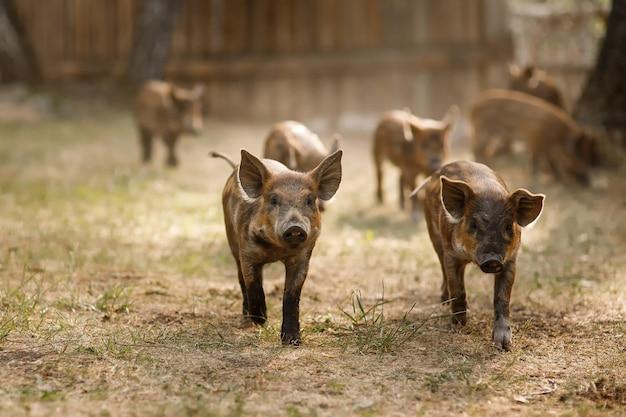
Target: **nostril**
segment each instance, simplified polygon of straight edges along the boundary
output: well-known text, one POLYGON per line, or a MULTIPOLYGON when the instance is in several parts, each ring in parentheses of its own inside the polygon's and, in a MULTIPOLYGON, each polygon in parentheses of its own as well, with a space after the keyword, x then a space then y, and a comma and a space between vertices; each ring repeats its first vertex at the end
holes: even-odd
POLYGON ((503 267, 502 263, 500 261, 492 259, 482 263, 480 266, 481 270, 486 273, 498 273, 502 271, 503 267))
POLYGON ((297 226, 292 226, 285 231, 283 235, 283 239, 289 243, 297 243, 306 240, 307 236, 306 232, 301 228, 297 226))

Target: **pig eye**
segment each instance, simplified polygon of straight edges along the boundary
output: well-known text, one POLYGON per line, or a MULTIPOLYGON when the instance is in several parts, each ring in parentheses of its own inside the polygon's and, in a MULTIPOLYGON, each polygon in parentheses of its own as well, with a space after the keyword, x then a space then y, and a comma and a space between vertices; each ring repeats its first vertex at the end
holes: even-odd
POLYGON ((511 224, 507 224, 505 227, 505 232, 508 236, 512 236, 513 234, 513 225, 511 224))
POLYGON ((312 195, 311 197, 310 195, 306 197, 306 205, 310 207, 313 207, 315 202, 315 200, 312 195))
POLYGON ((279 201, 277 196, 271 196, 270 199, 270 205, 273 206, 277 206, 279 205, 279 201))

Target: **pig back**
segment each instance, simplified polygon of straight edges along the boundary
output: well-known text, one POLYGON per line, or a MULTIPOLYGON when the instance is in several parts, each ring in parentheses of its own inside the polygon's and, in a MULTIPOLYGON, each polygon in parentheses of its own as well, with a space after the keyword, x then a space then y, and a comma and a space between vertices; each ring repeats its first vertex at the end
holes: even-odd
POLYGON ((517 140, 524 141, 532 147, 542 142, 542 146, 563 145, 563 141, 579 128, 567 113, 555 106, 535 97, 523 93, 504 90, 491 90, 482 95, 482 96, 471 109, 470 116, 475 138, 497 136, 509 140, 517 140))
POLYGON ((535 75, 533 75, 533 80, 525 78, 517 79, 512 80, 509 86, 511 90, 528 94, 541 99, 560 108, 564 108, 564 101, 561 93, 554 80, 542 71, 535 71, 535 75))
POLYGON ((405 111, 395 110, 385 113, 382 117, 376 129, 374 137, 374 153, 376 158, 384 159, 388 159, 395 165, 401 167, 411 165, 410 156, 407 152, 410 145, 411 132, 407 129, 410 122, 411 115, 405 111))
POLYGON ((313 169, 328 155, 328 151, 320 140, 318 136, 301 123, 293 121, 285 121, 275 125, 270 132, 266 140, 265 145, 264 157, 278 161, 292 169, 303 172, 309 171, 313 169))
POLYGON ((169 83, 160 81, 148 81, 142 87, 137 96, 135 104, 135 115, 138 126, 142 129, 148 130, 155 135, 164 135, 172 133, 178 134, 182 132, 182 121, 176 110, 172 95, 173 86, 169 83))

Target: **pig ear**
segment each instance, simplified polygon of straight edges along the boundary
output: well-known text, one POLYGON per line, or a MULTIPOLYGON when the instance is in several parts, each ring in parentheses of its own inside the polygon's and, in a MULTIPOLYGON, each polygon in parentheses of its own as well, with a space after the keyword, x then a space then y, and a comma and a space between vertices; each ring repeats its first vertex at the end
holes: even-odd
POLYGON ((343 151, 339 150, 326 157, 310 174, 316 182, 317 181, 319 189, 318 196, 321 200, 330 200, 334 195, 338 189, 342 178, 342 168, 341 164, 342 152, 343 151))
POLYGON ((512 77, 517 77, 520 75, 521 71, 520 67, 516 64, 514 63, 509 63, 508 67, 509 73, 512 77))
POLYGON ((185 102, 189 101, 189 93, 184 89, 177 87, 173 87, 170 94, 173 101, 178 104, 182 104, 185 102))
POLYGON ((515 220, 520 226, 524 227, 534 222, 540 215, 543 209, 543 203, 546 195, 541 194, 533 194, 526 190, 520 188, 511 194, 510 199, 513 205, 515 212, 515 220))
MULTIPOLYGON (((405 123, 407 124, 410 134, 409 139, 408 137, 407 141, 415 140, 420 137, 420 136, 422 132, 420 128, 414 123, 409 122, 405 123)), ((406 132, 405 134, 405 139, 406 137, 406 132)))
POLYGON ((340 143, 343 139, 341 135, 337 133, 335 133, 332 138, 331 143, 330 149, 329 153, 331 154, 337 151, 340 147, 340 143))
POLYGON ((197 99, 201 98, 203 97, 205 93, 205 89, 203 85, 201 84, 195 84, 193 90, 193 96, 197 99))
POLYGON ((535 67, 532 65, 528 65, 523 69, 522 73, 524 77, 524 78, 528 79, 532 78, 535 72, 535 67))
POLYGON ((453 223, 458 223, 463 218, 466 205, 474 193, 470 186, 465 181, 452 180, 445 176, 441 176, 441 200, 449 221, 453 223))
POLYGON ((457 119, 459 115, 460 111, 459 107, 455 105, 452 105, 448 110, 446 114, 442 120, 442 124, 444 125, 444 131, 447 131, 453 126, 457 119))
POLYGON ((267 168, 260 160, 248 152, 243 149, 241 151, 241 162, 238 169, 238 177, 240 185, 247 196, 253 199, 260 197, 263 189, 263 185, 270 176, 269 170, 267 168))

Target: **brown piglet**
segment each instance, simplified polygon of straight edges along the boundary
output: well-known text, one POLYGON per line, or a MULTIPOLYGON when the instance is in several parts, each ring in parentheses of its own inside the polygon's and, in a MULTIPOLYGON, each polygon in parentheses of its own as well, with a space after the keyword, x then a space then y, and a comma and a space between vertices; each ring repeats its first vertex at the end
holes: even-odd
POLYGON ((548 75, 545 71, 540 70, 531 65, 522 68, 512 63, 509 67, 509 89, 531 95, 546 101, 560 108, 564 109, 564 101, 563 96, 554 79, 548 75))
POLYGON ((321 218, 317 200, 330 200, 337 191, 341 181, 342 171, 341 163, 342 151, 337 151, 323 159, 315 168, 305 173, 291 170, 279 162, 267 159, 261 160, 242 149, 239 167, 224 156, 213 151, 212 156, 226 159, 234 169, 226 183, 222 196, 226 232, 230 248, 236 264, 243 298, 243 318, 258 324, 264 324, 267 318, 265 297, 263 287, 263 265, 279 261, 285 265, 286 276, 283 297, 283 319, 281 329, 282 344, 300 344, 299 306, 301 291, 307 275, 312 252, 321 229, 321 218))
POLYGON ((524 93, 505 90, 486 90, 472 106, 470 116, 473 134, 473 141, 472 145, 475 157, 479 162, 489 162, 499 154, 509 152, 514 142, 524 143, 530 159, 530 169, 533 176, 537 176, 540 171, 546 169, 559 181, 576 181, 584 185, 590 183, 592 165, 597 165, 599 155, 597 138, 581 126, 563 110, 545 101, 524 93))
POLYGON ((443 277, 441 289, 441 301, 451 303, 453 324, 466 325, 467 306, 464 279, 465 266, 469 263, 475 263, 484 273, 495 274, 494 297, 493 301, 495 316, 492 337, 496 346, 508 351, 511 345, 510 312, 510 297, 515 278, 517 253, 520 246, 522 228, 536 221, 542 212, 545 195, 533 194, 522 188, 510 193, 502 179, 486 165, 467 161, 459 161, 445 165, 422 184, 413 194, 425 189, 425 217, 430 238, 440 261, 443 277))
POLYGON ((135 117, 139 132, 143 163, 149 162, 152 156, 153 140, 155 136, 161 137, 168 149, 167 165, 172 167, 178 165, 178 160, 175 149, 179 136, 184 133, 197 134, 203 126, 202 109, 202 97, 204 93, 202 86, 197 86, 193 89, 187 89, 176 86, 168 82, 152 80, 145 83, 139 91, 135 104, 135 117))
MULTIPOLYGON (((268 159, 272 159, 280 162, 292 170, 303 172, 309 171, 316 167, 325 157, 339 149, 340 135, 334 135, 329 151, 324 145, 317 134, 314 133, 303 124, 295 121, 284 121, 275 124, 270 131, 265 140, 264 149, 264 158, 268 159)), ((319 204, 320 210, 324 211, 324 204, 320 199, 319 204)))
MULTIPOLYGON (((447 146, 447 136, 458 110, 454 105, 442 121, 418 118, 406 110, 391 111, 384 114, 375 131, 373 145, 373 157, 375 165, 377 178, 377 187, 376 196, 379 203, 384 201, 382 186, 383 180, 382 164, 387 160, 400 169, 399 190, 399 203, 402 210, 405 206, 405 190, 409 193, 415 188, 417 179, 419 175, 427 176, 441 167, 446 156, 447 146)), ((417 198, 411 197, 413 216, 417 212, 418 204, 417 198)))

